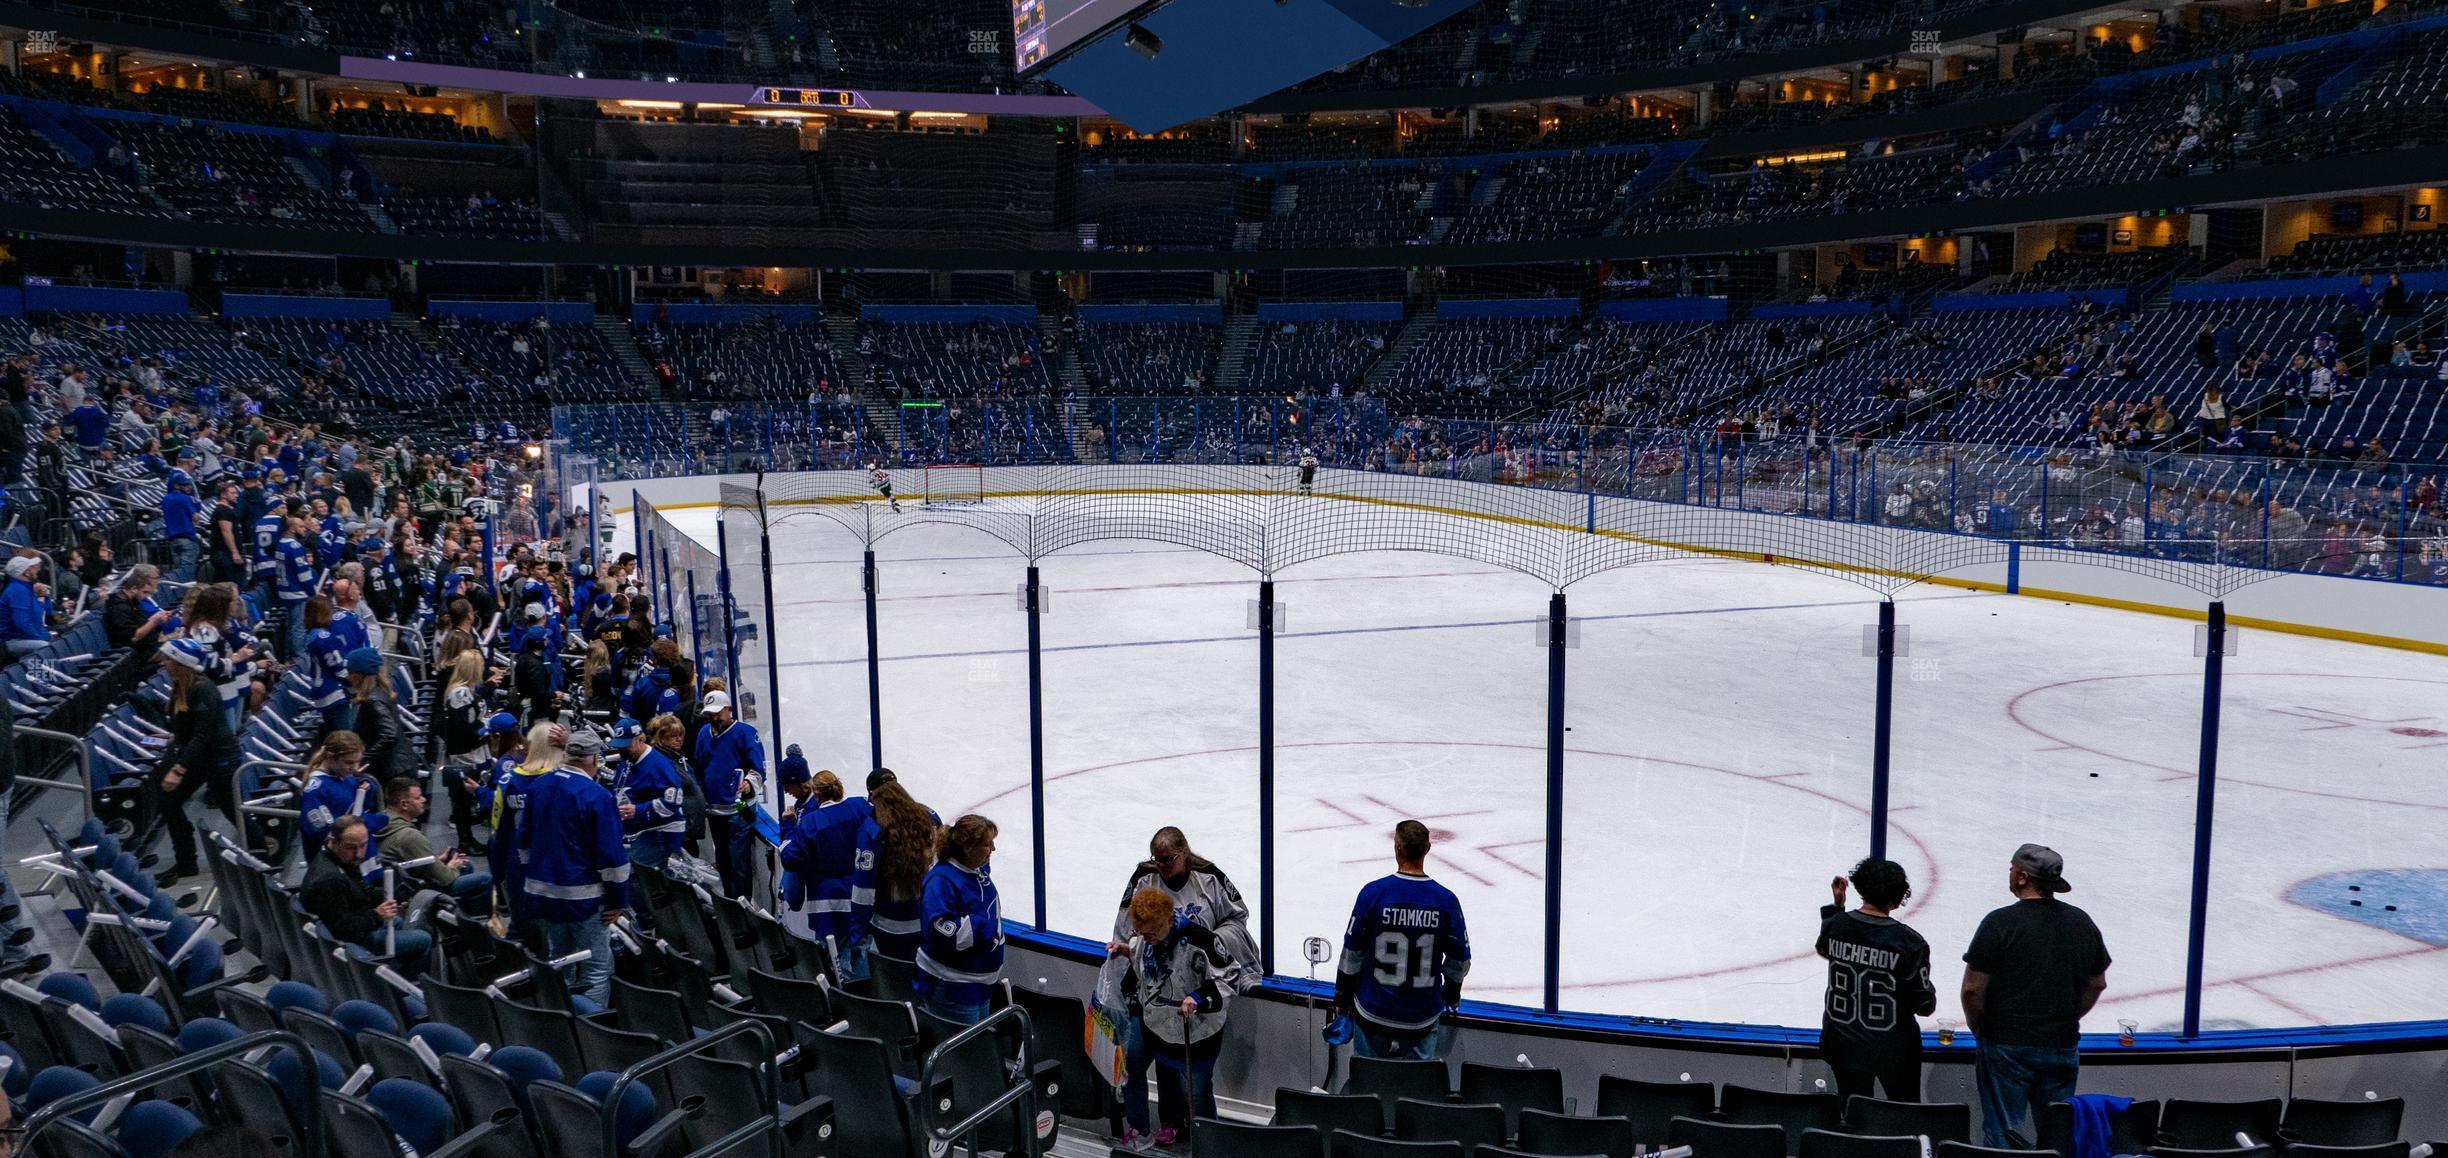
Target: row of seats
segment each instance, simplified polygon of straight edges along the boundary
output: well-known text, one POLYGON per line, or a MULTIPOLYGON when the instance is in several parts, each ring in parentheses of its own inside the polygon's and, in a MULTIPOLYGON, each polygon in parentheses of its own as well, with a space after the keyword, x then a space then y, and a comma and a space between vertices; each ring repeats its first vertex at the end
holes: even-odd
POLYGON ((113 121, 109 131, 140 165, 148 186, 195 219, 220 223, 261 225, 286 221, 323 228, 363 231, 372 223, 356 206, 320 188, 308 185, 290 166, 279 136, 202 127, 191 129, 150 122, 113 121))
MULTIPOLYGON (((1202 1120, 1196 1145, 1251 1158, 1375 1158, 1516 1154, 1626 1158, 1652 1150, 1689 1145, 1696 1158, 1914 1158, 1930 1146, 1965 1158, 2031 1151, 1991 1151, 1972 1146, 1972 1107, 1959 1103, 1910 1103, 1702 1082, 1658 1082, 1601 1074, 1594 1114, 1583 1115, 1564 1093, 1564 1073, 1557 1069, 1464 1064, 1454 1088, 1444 1063, 1353 1059, 1343 1093, 1279 1088, 1270 1125, 1261 1127, 1202 1120)), ((2350 1102, 2276 1098, 2241 1102, 2137 1101, 2112 1118, 2111 1154, 2272 1156, 2281 1148, 2298 1158, 2402 1158, 2408 1147, 2399 1137, 2406 1102, 2394 1098, 2350 1102), (2239 1152, 2239 1135, 2254 1142, 2239 1152)), ((2073 1109, 2055 1102, 2035 1113, 2039 1153, 2074 1154, 2073 1109)))

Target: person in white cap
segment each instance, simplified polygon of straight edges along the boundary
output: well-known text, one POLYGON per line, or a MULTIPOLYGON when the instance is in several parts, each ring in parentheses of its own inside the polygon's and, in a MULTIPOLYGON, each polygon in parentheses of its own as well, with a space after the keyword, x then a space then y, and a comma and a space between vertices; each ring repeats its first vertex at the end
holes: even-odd
POLYGON ((703 720, 692 751, 692 761, 699 774, 707 809, 708 833, 715 846, 715 859, 727 897, 753 896, 752 840, 754 836, 757 777, 764 772, 761 742, 753 726, 738 722, 727 691, 707 692, 699 710, 703 720))
POLYGON ((51 608, 49 587, 39 581, 43 557, 29 553, 13 557, 5 564, 8 580, 4 590, 0 590, 0 641, 4 641, 9 655, 16 656, 40 650, 52 639, 47 621, 51 608))
POLYGON ((2026 843, 2012 855, 2007 881, 2016 903, 1992 911, 1983 920, 1964 956, 1967 967, 1961 994, 1966 1025, 1977 1038, 1976 1077, 1981 1101, 1984 1144, 1993 1148, 2030 1148, 2019 1130, 2028 1111, 2073 1097, 2079 1071, 2078 1036, 2080 1019, 2092 1009, 2106 988, 2105 974, 2111 959, 2096 925, 2084 911, 2057 898, 2070 890, 2059 853, 2042 845, 2026 843))

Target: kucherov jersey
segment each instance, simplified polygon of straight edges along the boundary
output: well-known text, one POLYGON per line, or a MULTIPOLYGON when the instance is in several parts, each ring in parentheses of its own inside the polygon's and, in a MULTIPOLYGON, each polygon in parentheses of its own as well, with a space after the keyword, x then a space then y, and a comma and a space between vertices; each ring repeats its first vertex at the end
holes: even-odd
POLYGON ((1815 948, 1828 962, 1828 983, 1824 1001, 1823 1032, 1864 1047, 1884 1046, 1898 1037, 1917 1037, 1920 1031, 1914 1015, 1928 1015, 1936 1009, 1936 994, 1929 977, 1930 950, 1921 935, 1896 920, 1822 905, 1823 922, 1815 948))
POLYGON ((1397 873, 1372 882, 1360 891, 1347 929, 1339 972, 1358 975, 1353 995, 1358 1013, 1369 1021, 1395 1030, 1415 1030, 1433 1026, 1448 1003, 1448 989, 1457 991, 1470 965, 1470 950, 1461 906, 1453 892, 1426 876, 1397 873))

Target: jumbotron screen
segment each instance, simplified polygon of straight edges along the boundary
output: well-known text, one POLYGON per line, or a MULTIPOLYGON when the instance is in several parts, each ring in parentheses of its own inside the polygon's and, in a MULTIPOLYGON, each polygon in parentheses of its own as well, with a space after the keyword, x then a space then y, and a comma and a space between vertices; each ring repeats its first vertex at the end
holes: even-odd
POLYGON ((1017 71, 1026 73, 1060 57, 1076 46, 1089 41, 1148 4, 1148 0, 1013 0, 1014 44, 1017 71))

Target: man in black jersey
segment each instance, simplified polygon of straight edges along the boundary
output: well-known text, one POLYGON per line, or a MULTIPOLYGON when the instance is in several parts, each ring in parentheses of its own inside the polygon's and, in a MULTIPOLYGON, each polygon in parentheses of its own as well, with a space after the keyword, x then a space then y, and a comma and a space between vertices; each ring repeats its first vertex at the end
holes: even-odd
POLYGON ((1929 977, 1930 951, 1923 937, 1890 915, 1912 894, 1904 868, 1893 861, 1870 857, 1855 865, 1850 882, 1860 895, 1861 907, 1846 912, 1847 878, 1837 877, 1831 883, 1835 903, 1824 906, 1816 950, 1829 964, 1821 1037, 1822 1054, 1834 1072, 1839 1096, 1875 1096, 1874 1082, 1890 1101, 1919 1102, 1921 1039, 1915 1016, 1933 1014, 1937 996, 1929 977))

